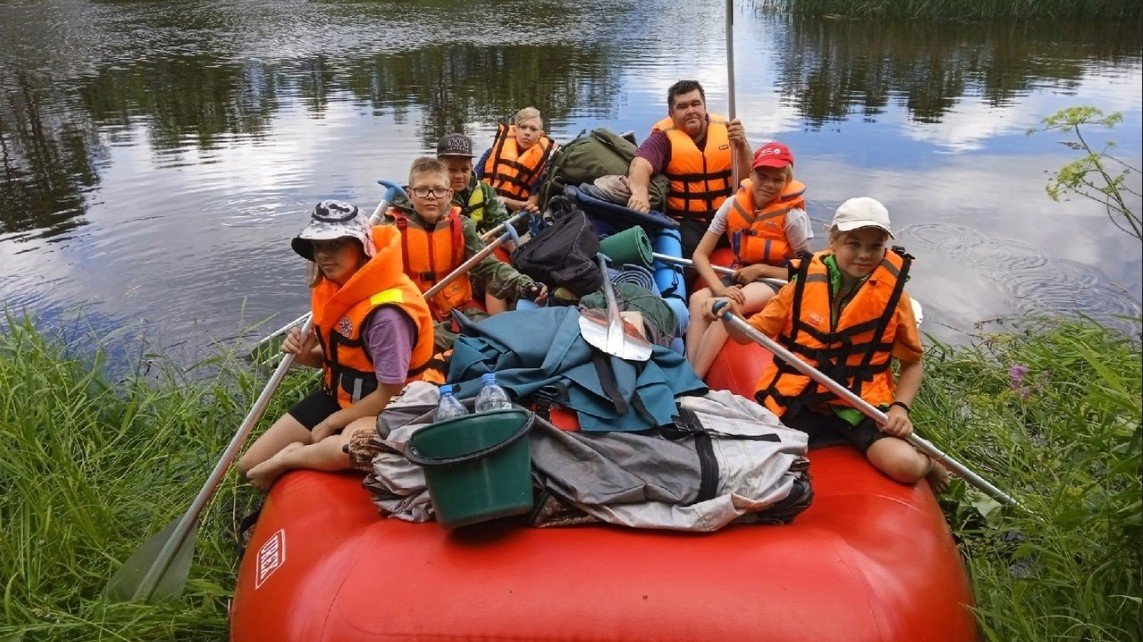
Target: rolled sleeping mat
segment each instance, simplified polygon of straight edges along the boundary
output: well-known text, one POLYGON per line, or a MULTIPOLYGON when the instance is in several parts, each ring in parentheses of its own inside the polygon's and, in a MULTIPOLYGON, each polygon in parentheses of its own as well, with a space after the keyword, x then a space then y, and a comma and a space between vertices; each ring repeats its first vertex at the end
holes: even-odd
POLYGON ((624 264, 620 270, 608 269, 612 283, 616 284, 623 283, 631 283, 639 286, 657 295, 659 294, 651 272, 648 268, 635 264, 624 264))
MULTIPOLYGON (((682 267, 665 261, 655 260, 653 267, 654 279, 661 293, 664 298, 673 297, 680 298, 685 304, 687 296, 682 267)), ((656 234, 653 243, 654 252, 677 257, 681 257, 682 250, 681 237, 677 230, 665 229, 656 234)))
POLYGON ((611 259, 612 263, 639 265, 649 269, 652 265, 652 257, 653 249, 651 241, 642 227, 634 226, 608 236, 600 241, 600 251, 611 259))

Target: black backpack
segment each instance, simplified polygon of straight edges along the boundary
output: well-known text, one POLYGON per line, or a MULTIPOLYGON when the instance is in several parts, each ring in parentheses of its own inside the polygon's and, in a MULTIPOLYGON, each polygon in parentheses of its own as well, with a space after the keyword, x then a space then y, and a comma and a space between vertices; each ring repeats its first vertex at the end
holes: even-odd
POLYGON ((600 246, 598 236, 584 212, 578 208, 566 196, 559 196, 552 199, 547 210, 552 219, 546 226, 534 233, 529 241, 516 248, 511 255, 511 263, 519 271, 552 288, 562 287, 579 297, 601 288, 603 276, 596 259, 600 246))

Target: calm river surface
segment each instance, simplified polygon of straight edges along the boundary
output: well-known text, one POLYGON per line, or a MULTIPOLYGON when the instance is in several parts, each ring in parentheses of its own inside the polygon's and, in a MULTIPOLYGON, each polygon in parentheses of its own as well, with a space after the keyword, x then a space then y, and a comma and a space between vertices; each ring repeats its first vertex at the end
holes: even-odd
MULTIPOLYGON (((703 82, 712 111, 727 112, 726 44, 721 0, 558 3, 532 0, 448 1, 148 1, 8 0, 0 3, 0 292, 7 311, 33 314, 40 326, 73 338, 91 330, 109 337, 120 357, 161 350, 185 365, 208 354, 213 341, 248 343, 307 310, 304 263, 288 246, 315 201, 335 196, 371 209, 381 194, 376 178, 404 179, 410 160, 433 149, 438 135, 461 129, 486 148, 496 123, 530 103, 542 109, 554 139, 566 143, 583 129, 600 125, 644 135, 665 110, 665 89, 681 77, 703 82)), ((1116 155, 1140 168, 1142 70, 1140 24, 931 25, 796 19, 768 12, 762 3, 737 1, 735 43, 737 111, 754 145, 773 137, 792 146, 798 178, 807 184, 810 216, 824 225, 840 201, 859 195, 875 196, 889 206, 900 242, 918 257, 909 290, 925 304, 925 331, 944 340, 966 341, 981 321, 1030 312, 1082 312, 1104 320, 1140 312, 1141 249, 1138 241, 1112 226, 1098 203, 1050 201, 1043 186, 1055 170, 1078 155, 1058 133, 1025 134, 1059 108, 1085 104, 1125 114, 1117 128, 1085 132, 1094 145, 1117 141, 1116 155)))

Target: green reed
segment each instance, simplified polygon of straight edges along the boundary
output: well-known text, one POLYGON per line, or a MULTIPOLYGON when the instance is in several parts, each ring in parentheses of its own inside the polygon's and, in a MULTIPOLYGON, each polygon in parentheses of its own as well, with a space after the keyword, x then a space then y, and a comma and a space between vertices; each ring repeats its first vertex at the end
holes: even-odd
MULTIPOLYGON (((0 566, 3 594, 0 640, 226 640, 226 606, 233 589, 237 561, 234 525, 257 505, 257 494, 231 476, 220 488, 203 517, 194 564, 184 596, 176 602, 149 604, 111 603, 100 596, 108 579, 144 540, 186 511, 268 377, 227 353, 200 364, 187 375, 152 354, 145 359, 150 366, 114 383, 104 378, 102 353, 75 358, 66 347, 45 340, 28 321, 9 320, 6 332, 0 335, 0 566)), ((313 379, 294 375, 284 385, 266 419, 276 416, 291 399, 296 400, 313 379)))
POLYGON ((1138 19, 1141 14, 1140 2, 1130 0, 875 0, 764 0, 761 6, 795 14, 859 19, 872 18, 910 18, 964 20, 972 21, 1002 19, 1052 19, 1087 20, 1138 19))
POLYGON ((916 422, 927 437, 1016 498, 1027 510, 1000 509, 993 501, 957 482, 942 502, 969 569, 982 630, 989 640, 1140 640, 1140 576, 1141 514, 1140 483, 1143 376, 1139 340, 1111 333, 1088 320, 1025 322, 1020 330, 982 337, 973 348, 937 344, 929 350, 925 383, 917 405, 916 422))

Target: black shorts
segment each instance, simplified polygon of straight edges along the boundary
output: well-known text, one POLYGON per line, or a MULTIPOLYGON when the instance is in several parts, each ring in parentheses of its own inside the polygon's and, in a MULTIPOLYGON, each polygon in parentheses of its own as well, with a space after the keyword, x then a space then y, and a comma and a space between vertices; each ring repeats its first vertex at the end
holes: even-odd
POLYGON ((788 413, 781 417, 781 422, 788 427, 807 433, 811 450, 823 447, 848 443, 855 446, 864 453, 875 441, 888 436, 878 429, 873 421, 868 416, 855 426, 832 412, 826 414, 816 412, 807 408, 802 408, 792 416, 788 413))
MULTIPOLYGON (((775 279, 759 279, 753 282, 761 283, 767 286, 776 293, 780 290, 783 284, 775 279)), ((728 287, 734 285, 738 285, 733 276, 728 274, 723 274, 720 280, 723 286, 728 287)))
POLYGON ((316 425, 340 409, 339 404, 323 389, 318 389, 293 406, 287 413, 312 432, 316 425))

